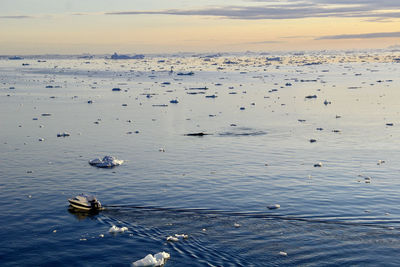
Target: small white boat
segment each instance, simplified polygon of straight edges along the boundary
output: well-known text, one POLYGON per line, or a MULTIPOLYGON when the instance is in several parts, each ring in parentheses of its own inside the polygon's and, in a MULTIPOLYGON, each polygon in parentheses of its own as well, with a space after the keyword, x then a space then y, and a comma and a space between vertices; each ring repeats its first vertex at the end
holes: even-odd
POLYGON ((88 211, 97 211, 102 209, 101 203, 93 196, 84 195, 82 194, 68 200, 71 206, 77 209, 88 211))

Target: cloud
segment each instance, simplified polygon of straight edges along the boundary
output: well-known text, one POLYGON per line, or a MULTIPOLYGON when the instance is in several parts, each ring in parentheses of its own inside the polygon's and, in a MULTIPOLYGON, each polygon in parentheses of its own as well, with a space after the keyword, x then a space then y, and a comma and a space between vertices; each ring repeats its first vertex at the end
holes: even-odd
POLYGON ((0 16, 0 19, 27 19, 34 18, 33 16, 19 15, 15 15, 13 16, 0 16))
POLYGON ((285 43, 282 41, 254 41, 256 42, 251 42, 239 43, 242 44, 272 44, 285 43))
POLYGON ((326 17, 350 17, 388 19, 393 18, 400 18, 400 1, 386 0, 377 1, 375 0, 310 0, 300 1, 292 0, 274 1, 250 0, 258 5, 242 6, 220 6, 206 7, 194 9, 175 9, 153 10, 144 10, 113 12, 107 12, 106 15, 171 15, 194 16, 201 16, 216 17, 230 19, 255 20, 270 19, 270 20, 287 19, 317 18, 326 17))
POLYGON ((341 39, 364 39, 383 38, 395 38, 400 37, 400 32, 380 32, 376 33, 356 34, 331 35, 329 36, 324 36, 316 38, 315 40, 322 40, 341 39))

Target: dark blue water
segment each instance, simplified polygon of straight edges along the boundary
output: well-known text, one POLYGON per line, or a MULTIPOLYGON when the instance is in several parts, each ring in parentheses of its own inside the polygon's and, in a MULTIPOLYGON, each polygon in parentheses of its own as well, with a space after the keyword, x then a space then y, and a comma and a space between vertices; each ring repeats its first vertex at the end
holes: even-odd
POLYGON ((222 65, 223 59, 214 59, 224 70, 199 58, 170 58, 164 65, 157 62, 158 58, 139 61, 119 61, 93 60, 90 65, 78 60, 50 60, 42 64, 32 60, 30 67, 22 67, 19 62, 1 61, 0 122, 0 206, 2 216, 0 231, 0 263, 6 266, 127 266, 149 254, 165 251, 172 255, 166 266, 295 266, 356 265, 360 266, 399 265, 400 240, 399 149, 399 98, 398 63, 329 63, 312 66, 285 64, 279 67, 262 65, 262 58, 244 58, 236 66, 222 65), (98 214, 77 213, 69 209, 67 199, 83 192, 94 194, 109 208, 98 214), (123 165, 113 169, 98 169, 88 165, 88 160, 105 155, 113 155, 126 161, 123 165), (177 69, 195 71, 193 76, 180 76, 166 72, 171 64, 177 69), (187 233, 190 238, 173 243, 165 241, 168 235, 187 233), (128 227, 128 232, 111 235, 107 230, 113 225, 128 227), (205 94, 187 94, 189 87, 209 87, 205 94), (196 132, 210 133, 203 137, 184 136, 196 132), (70 132, 71 137, 57 138, 57 133, 70 132), (280 203, 280 209, 269 210, 267 206, 280 203), (120 87, 122 92, 111 92, 113 87, 120 87), (315 94, 319 97, 309 100, 304 97, 315 94), (168 101, 178 98, 179 104, 172 104, 168 101), (218 98, 205 98, 215 93, 218 98), (321 161, 322 167, 313 167, 321 161), (332 103, 323 105, 325 99, 332 103), (317 143, 308 142, 312 137, 317 143))

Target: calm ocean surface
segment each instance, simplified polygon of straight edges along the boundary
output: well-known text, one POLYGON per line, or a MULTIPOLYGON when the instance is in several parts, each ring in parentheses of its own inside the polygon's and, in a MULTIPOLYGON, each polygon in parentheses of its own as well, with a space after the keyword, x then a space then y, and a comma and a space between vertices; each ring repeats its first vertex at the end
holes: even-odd
POLYGON ((67 59, 52 59, 39 63, 37 59, 19 60, 0 60, 0 205, 1 216, 0 239, 0 266, 127 266, 147 255, 165 251, 172 255, 166 266, 397 266, 400 262, 400 126, 400 65, 388 59, 390 54, 375 55, 377 59, 350 54, 335 56, 287 56, 283 62, 266 62, 266 56, 235 56, 210 58, 190 57, 147 58, 143 60, 67 59), (113 205, 96 215, 70 211, 67 199, 81 193, 95 194, 104 206, 113 205), (87 160, 111 154, 125 161, 123 165, 112 169, 98 169, 89 165, 87 160), (177 242, 166 242, 168 236, 182 233, 190 235, 188 239, 177 242), (107 233, 112 225, 128 227, 128 231, 120 234, 107 233), (184 136, 198 131, 210 134, 202 137, 184 136), (70 137, 58 138, 57 133, 70 132, 70 137), (270 210, 266 207, 279 203, 280 209, 270 210), (119 92, 111 91, 114 87, 122 88, 119 92), (179 104, 170 104, 172 99, 177 99, 179 104), (192 71, 194 75, 177 74, 192 71), (313 167, 321 162, 323 167, 313 167))

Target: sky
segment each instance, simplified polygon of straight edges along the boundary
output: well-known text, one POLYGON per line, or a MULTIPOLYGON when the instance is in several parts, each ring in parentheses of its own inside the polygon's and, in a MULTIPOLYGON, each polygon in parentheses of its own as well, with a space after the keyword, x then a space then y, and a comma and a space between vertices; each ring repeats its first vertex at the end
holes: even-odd
POLYGON ((400 44, 400 0, 232 0, 228 1, 216 0, 80 0, 0 0, 0 54, 52 54, 111 53, 115 52, 132 54, 141 53, 207 52, 242 51, 291 51, 382 48, 400 44))

